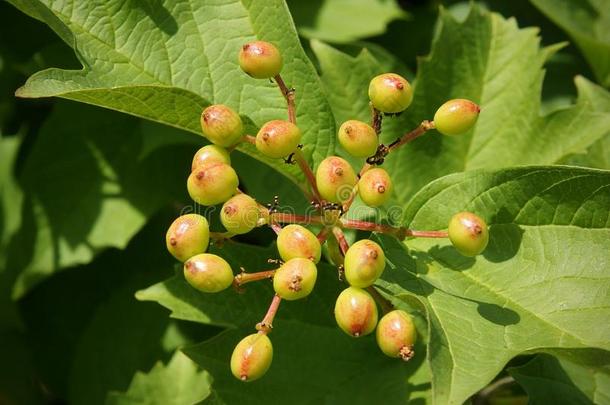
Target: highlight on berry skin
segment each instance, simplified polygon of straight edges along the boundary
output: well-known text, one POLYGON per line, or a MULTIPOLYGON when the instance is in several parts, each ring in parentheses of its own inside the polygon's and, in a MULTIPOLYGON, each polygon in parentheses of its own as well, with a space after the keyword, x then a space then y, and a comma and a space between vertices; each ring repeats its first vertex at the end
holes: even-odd
POLYGON ((214 293, 222 291, 232 285, 234 276, 230 266, 222 257, 212 254, 204 253, 193 256, 184 263, 184 274, 185 278, 190 285, 201 292, 210 293, 214 293))
POLYGON ((256 137, 256 148, 263 154, 272 158, 283 158, 294 152, 297 148, 301 139, 301 131, 296 125, 288 121, 278 120, 273 120, 264 124, 260 129, 256 137))
POLYGON ((471 212, 461 212, 454 215, 449 222, 448 231, 449 238, 454 247, 464 256, 472 257, 481 254, 485 249, 489 240, 489 235, 487 226, 484 220, 471 212))
POLYGON ((369 334, 374 331, 378 320, 378 312, 376 304, 374 300, 370 294, 364 290, 356 287, 349 287, 340 293, 336 301, 334 312, 336 321, 338 325, 344 332, 353 337, 359 337, 369 334))
POLYGON ((289 224, 281 229, 277 237, 277 247, 281 258, 286 261, 296 258, 303 258, 308 259, 316 263, 320 262, 321 254, 321 246, 319 241, 313 233, 303 226, 296 224, 289 224))
POLYGON ((251 197, 245 194, 237 194, 224 203, 221 209, 220 214, 221 222, 227 231, 232 234, 244 234, 249 232, 257 226, 260 216, 260 210, 256 201, 251 197))
POLYGON ((239 64, 242 70, 247 74, 256 79, 265 79, 272 78, 280 73, 283 65, 283 61, 280 51, 271 43, 264 41, 255 41, 244 44, 240 50, 238 58, 239 64))
POLYGON ((400 358, 405 361, 410 360, 414 355, 413 347, 417 338, 417 332, 411 316, 406 312, 402 310, 394 310, 389 312, 379 320, 376 331, 376 339, 379 347, 385 355, 396 358, 400 358))
POLYGON ((365 288, 373 284, 380 276, 385 268, 385 255, 382 248, 378 244, 371 240, 363 239, 353 244, 346 253, 344 263, 345 277, 348 283, 352 286, 361 288, 365 288))
POLYGON ((203 110, 201 117, 201 125, 204 136, 214 144, 224 147, 229 147, 234 145, 240 141, 244 133, 244 128, 241 119, 237 113, 229 107, 221 104, 212 105, 203 110))
POLYGON ((192 161, 191 170, 192 171, 209 164, 218 163, 231 164, 230 156, 227 150, 219 146, 213 144, 204 146, 197 151, 194 156, 192 161))
POLYGON ((198 168, 190 174, 187 180, 187 189, 190 196, 193 200, 199 204, 207 206, 211 206, 225 202, 235 194, 238 186, 239 182, 236 172, 231 166, 221 163, 202 166, 198 168))
POLYGON ((357 182, 357 177, 355 171, 345 159, 335 156, 331 156, 324 159, 319 165, 316 171, 316 180, 319 193, 322 198, 329 202, 336 203, 343 203, 349 199, 353 188, 357 182))
POLYGON ((455 135, 460 135, 471 129, 475 124, 478 118, 480 111, 480 107, 472 101, 465 99, 452 99, 440 106, 436 112, 434 118, 434 123, 435 127, 441 134, 450 136, 455 135))
POLYGON ((307 296, 312 292, 316 282, 317 276, 317 270, 316 266, 311 260, 303 258, 294 258, 284 263, 275 273, 273 279, 273 284, 275 292, 283 299, 291 301, 303 298, 307 296))
POLYGON ((371 207, 378 207, 386 203, 390 198, 393 188, 392 180, 386 170, 381 168, 373 168, 364 173, 358 182, 358 190, 361 200, 367 205, 371 207))
POLYGON ((378 137, 374 129, 369 125, 361 121, 355 120, 348 120, 341 125, 338 131, 338 140, 342 147, 352 156, 362 158, 368 157, 374 155, 377 150, 378 144, 378 137))
POLYGON ((178 260, 183 262, 191 257, 206 251, 209 243, 209 225, 206 218, 197 214, 187 214, 179 217, 171 224, 166 234, 166 246, 169 252, 178 260))
POLYGON ((413 91, 411 86, 405 78, 395 73, 386 73, 374 77, 370 82, 368 92, 370 100, 374 108, 384 113, 400 113, 409 107, 413 98, 413 91))
POLYGON ((232 373, 235 377, 242 381, 247 382, 256 380, 262 377, 268 370, 272 362, 273 356, 273 347, 271 341, 267 335, 262 333, 254 333, 243 338, 236 346, 231 356, 230 365, 232 373))

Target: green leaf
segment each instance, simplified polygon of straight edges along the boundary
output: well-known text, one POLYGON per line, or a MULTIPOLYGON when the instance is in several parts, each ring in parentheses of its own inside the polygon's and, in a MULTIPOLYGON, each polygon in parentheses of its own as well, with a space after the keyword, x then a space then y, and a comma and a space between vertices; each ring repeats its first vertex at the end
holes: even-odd
POLYGON ((548 354, 540 354, 523 366, 511 368, 507 371, 527 390, 529 398, 529 404, 567 403, 572 404, 610 404, 610 358, 606 352, 588 350, 575 356, 560 356, 554 357, 548 354))
POLYGON ((466 210, 481 216, 490 226, 490 243, 483 255, 472 258, 462 257, 445 239, 413 239, 403 245, 393 238, 381 237, 390 266, 384 273, 381 285, 399 300, 414 295, 425 303, 429 324, 428 358, 432 374, 433 397, 437 403, 461 403, 492 380, 510 359, 520 354, 558 348, 573 349, 594 347, 610 351, 610 334, 608 296, 610 289, 610 215, 610 172, 566 167, 526 167, 495 171, 477 171, 447 176, 432 183, 417 194, 406 208, 404 223, 414 229, 446 229, 449 220, 455 213, 466 210))
POLYGON ((198 369, 197 365, 178 350, 166 366, 159 362, 146 374, 139 372, 135 375, 127 392, 123 393, 110 392, 106 402, 107 405, 130 405, 141 404, 178 405, 198 403, 210 394, 210 383, 208 374, 198 369))
POLYGON ((599 82, 606 87, 610 87, 610 13, 607 1, 603 0, 583 0, 579 1, 563 0, 530 0, 538 9, 565 31, 572 38, 587 60, 599 82))
MULTIPOLYGON (((285 101, 276 86, 265 80, 252 79, 242 72, 237 63, 237 54, 243 43, 258 38, 273 42, 281 49, 285 61, 283 76, 288 85, 296 88, 297 119, 303 134, 304 153, 310 162, 317 163, 333 151, 335 135, 332 115, 323 95, 316 72, 301 47, 286 6, 282 0, 251 1, 238 2, 225 0, 211 4, 203 0, 167 0, 154 5, 135 3, 128 7, 118 4, 68 1, 61 4, 48 0, 29 2, 10 0, 14 5, 49 24, 69 45, 73 46, 84 67, 81 71, 50 69, 34 74, 17 93, 20 97, 39 97, 58 96, 117 110, 200 134, 200 112, 209 103, 222 103, 231 106, 259 126, 268 120, 286 117, 285 101)), ((268 163, 294 180, 301 177, 296 167, 283 164, 281 160, 264 159, 251 145, 242 145, 240 149, 268 163)))

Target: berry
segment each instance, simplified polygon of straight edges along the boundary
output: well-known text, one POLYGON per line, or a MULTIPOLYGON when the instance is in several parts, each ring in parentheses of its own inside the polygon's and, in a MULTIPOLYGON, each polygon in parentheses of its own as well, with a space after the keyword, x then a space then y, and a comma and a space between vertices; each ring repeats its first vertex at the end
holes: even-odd
POLYGON ((199 204, 209 206, 218 204, 226 201, 235 193, 239 183, 237 175, 233 168, 226 164, 218 163, 220 164, 212 164, 200 167, 190 174, 187 181, 187 187, 189 194, 193 200, 199 204))
POLYGON ((201 125, 204 136, 215 144, 224 147, 228 147, 234 145, 242 138, 244 130, 242 121, 237 113, 227 106, 218 104, 219 105, 212 105, 203 110, 201 117, 201 125))
POLYGON ((229 153, 223 148, 216 145, 206 145, 197 151, 193 158, 192 164, 191 171, 193 171, 200 167, 214 163, 220 163, 231 164, 229 153))
POLYGON ((318 263, 321 257, 321 246, 316 236, 306 228, 300 225, 294 224, 290 224, 281 229, 277 237, 277 245, 281 258, 285 261, 295 258, 304 258, 312 260, 314 263, 318 263))
POLYGON ((377 150, 378 144, 378 138, 374 129, 369 125, 363 122, 355 120, 350 120, 343 123, 340 127, 338 133, 338 140, 342 147, 350 154, 356 157, 368 157, 374 155, 377 150))
POLYGON ((279 74, 282 68, 283 63, 281 54, 277 48, 271 43, 263 41, 253 41, 242 46, 238 58, 241 69, 253 78, 262 79, 271 78, 279 74))
POLYGON ((187 214, 177 218, 170 226, 166 234, 166 245, 169 252, 179 261, 183 262, 191 257, 206 251, 209 243, 209 226, 206 218, 197 214, 187 214))
POLYGON ((387 171, 381 168, 373 168, 364 173, 358 183, 358 190, 360 197, 365 204, 371 207, 377 207, 382 205, 390 198, 393 186, 391 179, 387 171))
POLYGON ((303 298, 309 295, 313 291, 317 276, 317 270, 316 266, 311 260, 304 258, 294 258, 284 263, 275 273, 273 279, 273 284, 275 292, 283 299, 290 300, 295 300, 303 298))
POLYGON ((393 73, 387 73, 376 76, 372 79, 369 85, 368 94, 373 106, 378 110, 385 113, 399 113, 408 108, 412 101, 413 95, 412 89, 408 81, 400 75, 393 73))
POLYGON ((243 381, 253 381, 261 377, 266 373, 270 366, 273 358, 273 347, 268 335, 261 333, 254 333, 243 338, 236 346, 232 354, 230 364, 233 375, 237 378, 243 381))
POLYGON ((195 288, 200 291, 208 293, 213 293, 221 291, 231 286, 233 279, 233 273, 229 264, 222 258, 216 255, 207 253, 203 253, 192 257, 184 263, 184 276, 188 283, 195 288))
POLYGON ((334 312, 337 323, 342 330, 351 336, 357 337, 366 335, 372 332, 375 328, 378 318, 377 308, 374 300, 369 293, 362 289, 354 287, 348 287, 339 294, 335 306, 334 312))
POLYGON ((222 223, 226 230, 233 234, 242 234, 247 233, 257 226, 258 221, 260 217, 260 211, 257 203, 253 198, 245 194, 237 194, 224 203, 220 213, 220 218, 222 223))
POLYGON ((378 345, 383 353, 391 357, 399 357, 406 361, 410 360, 414 356, 413 346, 417 337, 416 328, 410 315, 404 311, 400 310, 393 310, 382 317, 379 321, 376 332, 376 338, 378 345))
POLYGON ((362 288, 372 285, 379 277, 385 269, 385 256, 381 247, 376 243, 370 240, 365 239, 357 242, 352 245, 345 254, 344 267, 346 280, 352 286, 362 288))
POLYGON ((256 137, 256 147, 263 155, 273 158, 280 158, 288 156, 296 150, 301 140, 301 132, 298 127, 289 121, 277 120, 273 120, 264 124, 259 131, 256 137))
POLYGON ((454 247, 464 256, 476 256, 484 251, 489 241, 489 236, 486 223, 479 217, 472 213, 468 212, 460 212, 452 217, 449 223, 448 230, 448 235, 454 247))
POLYGON ((435 128, 441 133, 445 135, 459 135, 464 133, 471 129, 475 124, 480 112, 480 107, 476 104, 469 100, 463 99, 454 99, 448 101, 438 108, 435 114, 434 119, 435 128))
POLYGON ((323 160, 318 167, 316 173, 316 180, 319 193, 322 198, 329 202, 336 203, 341 203, 348 200, 357 181, 356 175, 353 169, 347 161, 339 157, 331 156, 323 160))

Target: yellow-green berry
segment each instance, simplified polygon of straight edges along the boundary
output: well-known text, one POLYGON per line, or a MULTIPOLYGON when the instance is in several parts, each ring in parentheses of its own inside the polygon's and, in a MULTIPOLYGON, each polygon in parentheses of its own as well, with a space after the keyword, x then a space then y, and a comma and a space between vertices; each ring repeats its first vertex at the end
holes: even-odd
POLYGON ((203 110, 201 117, 201 125, 204 136, 215 144, 224 147, 229 147, 239 142, 243 135, 244 130, 242 121, 238 114, 226 105, 219 104, 212 105, 203 110))
POLYGON ((275 292, 283 299, 288 300, 295 300, 303 298, 309 295, 314 288, 317 276, 317 270, 316 266, 311 260, 303 258, 293 258, 284 263, 275 273, 273 279, 273 284, 275 292))
POLYGON ((405 361, 410 360, 414 354, 413 347, 417 338, 417 332, 411 316, 403 310, 393 310, 382 317, 379 321, 376 332, 376 339, 379 347, 385 355, 392 357, 399 358, 405 361))
POLYGON ((355 120, 348 120, 341 125, 338 132, 338 139, 340 144, 347 152, 353 156, 362 158, 374 155, 377 150, 378 144, 378 137, 374 129, 369 125, 361 121, 355 120))
POLYGON ((259 131, 256 137, 256 148, 263 154, 272 158, 282 158, 287 156, 294 152, 299 144, 301 139, 301 132, 298 127, 289 121, 277 120, 273 120, 264 124, 259 131))
POLYGON ((272 78, 280 73, 283 63, 281 54, 277 48, 271 43, 263 41, 253 41, 242 46, 238 58, 241 69, 253 78, 262 79, 272 78))
POLYGON ((245 382, 252 381, 262 377, 268 370, 271 364, 273 357, 273 349, 272 344, 268 336, 262 333, 254 333, 243 338, 236 346, 232 354, 230 362, 231 370, 235 377, 245 382))
POLYGON ((372 79, 369 85, 368 94, 374 108, 384 113, 399 113, 408 108, 412 101, 413 97, 413 91, 408 81, 400 75, 393 73, 387 73, 376 76, 372 79))
POLYGON ((336 322, 341 329, 350 336, 357 337, 369 334, 374 330, 378 319, 378 313, 375 301, 368 292, 362 289, 354 287, 349 287, 341 292, 337 298, 334 311, 336 322))
POLYGON ((253 198, 245 194, 237 194, 224 203, 220 213, 220 218, 223 225, 227 231, 233 234, 244 234, 249 232, 256 227, 261 213, 257 203, 253 198))
POLYGON ((204 253, 207 249, 209 242, 209 226, 206 218, 197 214, 187 214, 179 217, 171 224, 166 234, 166 245, 169 252, 177 259, 182 262, 197 254, 204 253))
POLYGON ((357 181, 357 176, 353 169, 346 160, 336 156, 330 156, 323 160, 319 165, 316 171, 316 183, 321 197, 328 202, 337 203, 342 203, 348 200, 357 181))
POLYGON ((231 286, 233 279, 233 273, 229 264, 222 258, 213 254, 204 253, 193 256, 184 263, 184 275, 187 282, 197 290, 208 293, 213 293, 221 291, 231 286))
POLYGON ((214 163, 220 163, 231 164, 230 156, 226 149, 216 145, 206 145, 197 151, 193 158, 192 163, 191 171, 193 171, 200 167, 214 163))
POLYGON ((445 102, 436 112, 434 118, 434 124, 436 129, 441 133, 445 135, 459 135, 464 133, 471 129, 475 124, 478 118, 480 111, 480 107, 472 101, 464 99, 455 99, 445 102))
POLYGON ((484 220, 470 212, 460 212, 452 217, 449 223, 448 230, 448 236, 453 245, 462 255, 471 257, 482 253, 485 249, 489 240, 489 235, 487 226, 484 220))
POLYGON ((237 175, 232 167, 223 163, 212 164, 203 166, 198 168, 189 175, 187 182, 187 187, 189 194, 194 201, 202 205, 210 206, 225 202, 236 193, 239 182, 237 175))
POLYGON ((387 202, 391 194, 393 188, 391 179, 387 171, 381 168, 373 168, 364 173, 358 182, 358 192, 363 202, 370 207, 378 207, 387 202))
POLYGON ((295 258, 306 258, 317 264, 321 257, 321 246, 316 236, 306 228, 297 224, 291 224, 284 227, 279 233, 277 239, 277 245, 281 258, 286 261, 295 258))
POLYGON ((376 243, 368 239, 364 239, 357 242, 352 245, 345 254, 344 267, 346 280, 352 286, 361 288, 365 288, 373 284, 380 276, 385 268, 385 256, 382 248, 376 243))

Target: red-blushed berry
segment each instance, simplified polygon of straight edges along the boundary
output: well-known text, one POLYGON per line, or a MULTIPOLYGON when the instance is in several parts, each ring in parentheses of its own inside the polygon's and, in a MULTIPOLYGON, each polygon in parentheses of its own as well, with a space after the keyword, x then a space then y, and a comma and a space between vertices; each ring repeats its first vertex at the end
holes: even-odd
POLYGON ((387 73, 376 76, 372 79, 369 85, 368 94, 374 108, 384 113, 399 113, 408 108, 412 101, 413 97, 413 91, 408 81, 400 75, 393 73, 387 73))
POLYGON ((301 131, 296 125, 288 121, 278 120, 272 120, 263 125, 257 134, 256 139, 256 147, 263 155, 273 158, 282 158, 287 156, 294 152, 299 144, 301 139, 301 131))
POLYGON ((234 277, 230 265, 222 258, 216 255, 207 253, 203 253, 194 256, 188 259, 184 264, 184 274, 185 278, 190 285, 201 292, 212 293, 219 292, 231 286, 234 277))
POLYGON ((238 59, 241 69, 247 74, 254 78, 263 79, 272 78, 280 73, 283 65, 283 61, 280 51, 271 43, 263 41, 254 41, 243 45, 239 53, 238 59))
POLYGON ((273 279, 273 284, 275 292, 283 299, 288 300, 295 300, 303 298, 309 295, 314 288, 317 276, 317 270, 316 266, 311 260, 303 258, 293 258, 284 263, 275 273, 273 279))
POLYGON ((487 226, 484 220, 470 212, 460 212, 452 217, 449 223, 448 230, 448 235, 450 240, 453 245, 462 255, 471 257, 480 254, 485 250, 489 240, 489 235, 487 226))
POLYGON ((357 337, 369 334, 374 330, 378 320, 378 313, 376 303, 369 293, 362 289, 354 287, 349 287, 340 293, 336 301, 334 312, 336 321, 339 327, 350 336, 357 337))
POLYGON ((312 260, 314 263, 318 263, 321 257, 321 246, 316 236, 306 228, 297 224, 291 224, 282 228, 277 237, 277 245, 280 256, 283 260, 287 261, 294 258, 304 258, 312 260))
POLYGON ((350 154, 355 157, 368 157, 374 155, 377 150, 378 144, 378 137, 374 129, 369 125, 361 121, 355 120, 348 120, 341 125, 338 132, 338 140, 342 147, 350 154))
POLYGON ((178 260, 182 262, 195 255, 206 252, 209 242, 209 226, 206 218, 197 214, 187 214, 179 217, 171 224, 166 234, 166 245, 169 252, 178 260))
POLYGON ((348 250, 345 255, 344 265, 345 277, 348 283, 352 286, 361 288, 365 288, 373 284, 379 277, 385 269, 385 255, 382 248, 375 242, 367 239, 363 239, 353 244, 348 250))
POLYGON ((256 227, 261 216, 261 212, 257 203, 253 198, 245 194, 237 194, 224 203, 220 213, 220 218, 223 225, 227 231, 233 234, 244 234, 249 232, 256 227))
POLYGON ((267 335, 262 333, 254 333, 243 338, 236 346, 232 354, 230 362, 231 371, 235 377, 245 382, 253 381, 262 377, 268 370, 272 362, 273 356, 273 347, 271 341, 267 335))
POLYGON ((187 182, 187 187, 189 194, 194 201, 202 205, 210 206, 225 202, 236 193, 239 183, 237 175, 233 168, 227 164, 219 163, 202 166, 198 168, 189 175, 187 182))
POLYGON ((238 114, 226 105, 216 104, 218 105, 212 105, 203 110, 201 117, 201 125, 204 136, 214 144, 224 147, 229 147, 239 142, 243 136, 244 130, 243 124, 238 114))
POLYGON ((345 159, 335 156, 331 156, 324 159, 319 165, 316 171, 316 182, 320 196, 326 201, 334 203, 342 203, 348 200, 354 187, 357 182, 357 176, 350 164, 345 159))
POLYGON ((405 361, 410 360, 414 354, 413 347, 417 338, 417 332, 411 316, 403 310, 393 310, 382 317, 379 321, 376 331, 376 339, 379 347, 384 354, 391 357, 400 358, 405 361))
POLYGON ((364 173, 358 182, 358 190, 361 200, 367 205, 371 207, 378 207, 387 202, 391 195, 393 189, 393 185, 390 177, 386 170, 379 168, 373 168, 364 173))
POLYGON ((445 135, 459 135, 464 133, 471 129, 475 124, 478 118, 480 111, 480 107, 472 101, 465 99, 452 99, 443 104, 436 112, 434 118, 434 124, 436 129, 441 133, 445 135))
POLYGON ((226 149, 216 145, 206 145, 198 150, 194 156, 192 162, 191 171, 193 171, 200 167, 214 163, 220 163, 231 164, 230 156, 226 149))

